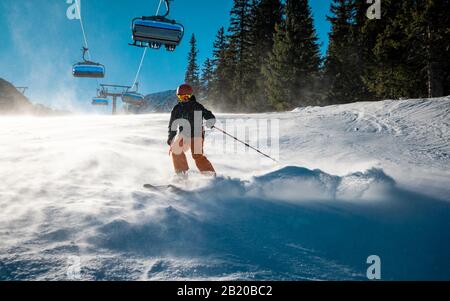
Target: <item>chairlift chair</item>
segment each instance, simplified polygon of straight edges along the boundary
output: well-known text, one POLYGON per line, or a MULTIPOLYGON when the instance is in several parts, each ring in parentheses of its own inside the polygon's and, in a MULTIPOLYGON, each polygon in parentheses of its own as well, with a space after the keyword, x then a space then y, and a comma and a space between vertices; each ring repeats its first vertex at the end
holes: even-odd
POLYGON ((108 106, 109 104, 109 100, 105 98, 95 97, 92 101, 92 105, 97 106, 108 106))
POLYGON ((129 104, 135 106, 141 106, 145 103, 145 99, 143 95, 139 93, 135 92, 125 92, 122 96, 122 101, 127 104, 129 104))
POLYGON ((165 0, 167 11, 165 15, 161 16, 138 17, 132 20, 132 35, 133 43, 129 45, 140 47, 148 47, 154 49, 160 49, 163 44, 168 51, 174 51, 177 46, 181 43, 184 35, 184 26, 178 23, 174 20, 168 19, 167 17, 170 11, 169 0, 165 0))
POLYGON ((92 62, 85 59, 85 55, 88 50, 87 48, 83 47, 83 62, 78 63, 73 65, 72 72, 74 77, 81 78, 104 78, 105 74, 105 66, 101 64, 92 62))

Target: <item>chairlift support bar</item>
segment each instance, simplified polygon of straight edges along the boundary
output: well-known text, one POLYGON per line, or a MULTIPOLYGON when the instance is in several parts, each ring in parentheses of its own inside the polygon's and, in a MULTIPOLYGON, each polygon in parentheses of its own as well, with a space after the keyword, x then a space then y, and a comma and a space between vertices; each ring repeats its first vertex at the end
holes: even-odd
POLYGON ((99 92, 102 96, 107 97, 111 97, 113 98, 113 102, 112 113, 114 116, 117 112, 117 98, 120 97, 131 88, 130 86, 119 85, 109 84, 100 84, 101 88, 102 88, 99 92), (108 91, 108 88, 119 89, 126 90, 119 93, 112 93, 108 91))
POLYGON ((20 93, 24 95, 29 88, 27 87, 14 87, 18 90, 19 90, 20 93))
MULTIPOLYGON (((171 0, 163 0, 165 4, 166 8, 166 12, 163 16, 162 14, 162 17, 165 18, 170 14, 170 6, 169 1, 171 0)), ((159 9, 158 7, 158 11, 159 13, 159 9)))
POLYGON ((133 88, 130 86, 121 85, 107 84, 100 84, 101 87, 106 88, 110 87, 111 88, 117 88, 128 89, 126 90, 133 88))

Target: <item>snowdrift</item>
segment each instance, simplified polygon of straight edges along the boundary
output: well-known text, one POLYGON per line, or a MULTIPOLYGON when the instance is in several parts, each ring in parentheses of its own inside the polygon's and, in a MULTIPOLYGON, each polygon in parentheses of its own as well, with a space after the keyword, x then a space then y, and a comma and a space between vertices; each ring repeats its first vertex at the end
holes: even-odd
MULTIPOLYGON (((68 256, 79 256, 83 264, 82 274, 84 279, 100 280, 139 279, 166 280, 204 279, 283 280, 365 279, 365 261, 369 255, 379 255, 383 261, 385 279, 450 279, 450 268, 448 258, 450 243, 445 237, 450 225, 450 204, 397 188, 393 179, 378 170, 356 173, 343 177, 333 176, 320 171, 290 166, 247 181, 220 177, 202 187, 190 190, 169 189, 160 191, 135 190, 121 205, 103 206, 103 220, 93 214, 53 204, 43 210, 49 220, 35 229, 35 237, 1 250, 0 279, 64 279, 68 256)), ((27 220, 15 221, 15 225, 27 226, 27 220)))

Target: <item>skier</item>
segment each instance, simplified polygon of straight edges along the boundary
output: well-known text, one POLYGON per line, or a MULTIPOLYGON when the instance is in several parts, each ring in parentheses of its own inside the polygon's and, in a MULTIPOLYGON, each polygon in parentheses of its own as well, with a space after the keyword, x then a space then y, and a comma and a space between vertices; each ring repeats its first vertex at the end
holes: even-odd
POLYGON ((206 157, 203 150, 205 134, 203 123, 205 119, 207 128, 213 128, 216 122, 216 118, 212 112, 208 110, 195 99, 193 88, 187 84, 181 84, 177 90, 177 95, 179 102, 172 111, 169 126, 169 135, 167 143, 169 145, 176 174, 180 176, 185 176, 189 168, 185 153, 190 149, 197 167, 202 174, 216 176, 215 170, 211 163, 206 157))

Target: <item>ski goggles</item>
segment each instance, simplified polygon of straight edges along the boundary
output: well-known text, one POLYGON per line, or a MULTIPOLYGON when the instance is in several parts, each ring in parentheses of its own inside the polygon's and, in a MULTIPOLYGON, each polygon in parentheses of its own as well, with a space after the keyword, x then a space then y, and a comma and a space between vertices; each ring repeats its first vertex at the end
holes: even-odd
POLYGON ((185 101, 189 100, 192 96, 191 94, 183 94, 181 95, 177 95, 178 99, 181 101, 185 101))

